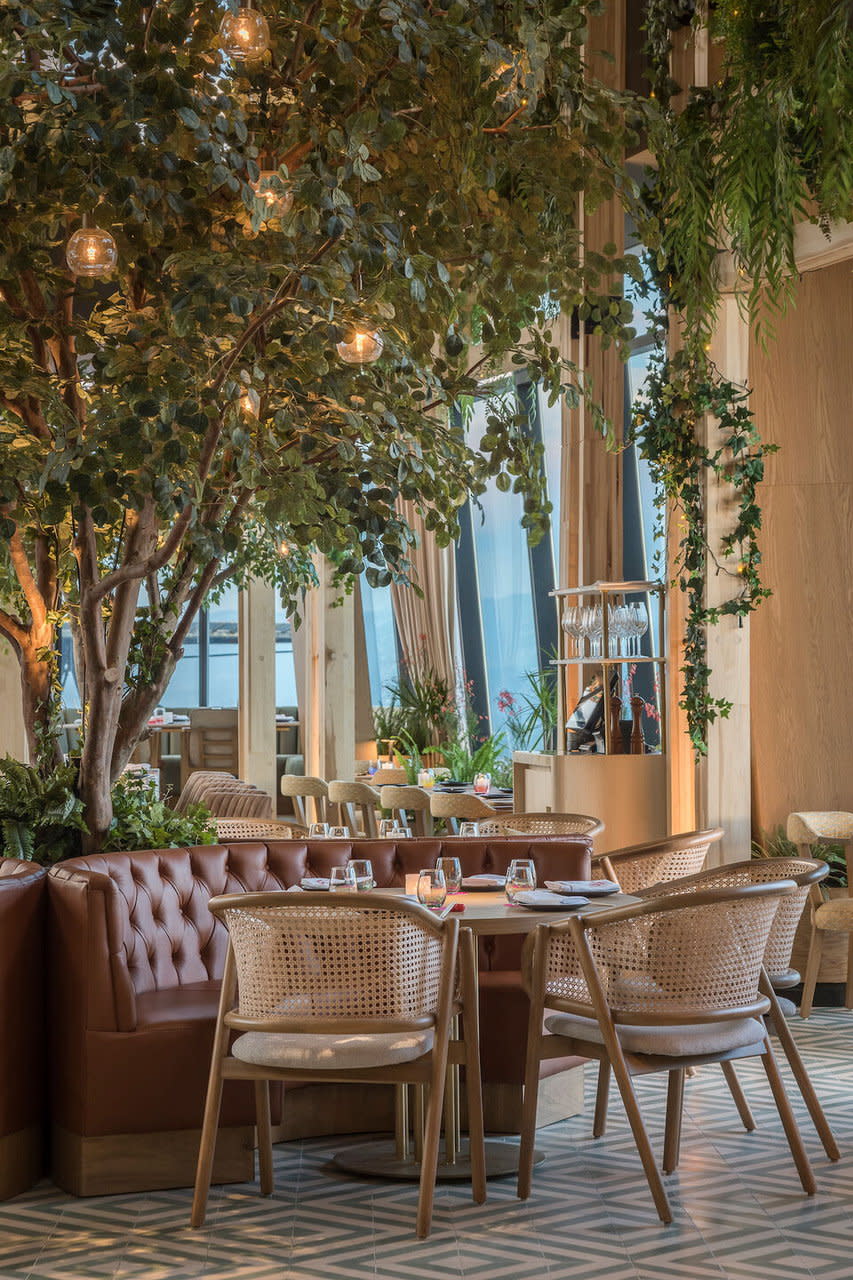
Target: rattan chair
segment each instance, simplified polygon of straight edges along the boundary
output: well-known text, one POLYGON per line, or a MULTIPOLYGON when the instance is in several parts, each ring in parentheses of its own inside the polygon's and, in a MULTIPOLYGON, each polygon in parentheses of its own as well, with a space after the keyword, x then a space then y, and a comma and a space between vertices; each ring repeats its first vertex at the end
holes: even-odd
POLYGON ((605 824, 600 820, 591 816, 579 814, 541 812, 543 813, 517 813, 480 824, 480 835, 538 834, 563 836, 576 834, 587 835, 593 838, 605 830, 605 824))
POLYGON ((307 835, 307 827, 273 821, 226 818, 216 820, 217 836, 220 842, 225 843, 242 840, 259 840, 263 841, 297 839, 307 835))
POLYGON ((341 823, 348 827, 351 835, 369 838, 377 838, 376 810, 380 807, 380 792, 366 783, 335 780, 328 783, 328 803, 337 805, 341 823))
POLYGON ((722 837, 722 828, 684 833, 593 856, 592 861, 593 878, 608 878, 617 881, 625 894, 634 894, 655 884, 666 882, 697 873, 702 868, 710 846, 722 837))
POLYGON ((498 811, 478 796, 466 793, 434 792, 430 793, 430 811, 433 818, 439 818, 444 820, 452 834, 458 834, 458 821, 475 821, 492 820, 498 816, 498 811))
POLYGON ((618 1085, 641 1160, 661 1220, 671 1222, 672 1213, 634 1091, 632 1075, 665 1071, 669 1075, 663 1170, 673 1170, 678 1162, 684 1073, 689 1067, 750 1056, 761 1058, 802 1185, 807 1194, 815 1193, 815 1181, 778 1069, 764 1022, 771 1001, 759 989, 766 945, 780 901, 797 887, 789 880, 649 898, 635 904, 587 913, 558 924, 539 926, 526 947, 521 977, 531 1002, 520 1153, 518 1193, 522 1199, 530 1195, 540 1061, 574 1054, 609 1062, 618 1085))
MULTIPOLYGON (((641 898, 671 896, 707 889, 727 888, 785 880, 794 882, 796 889, 782 898, 768 936, 763 958, 764 975, 760 987, 769 1000, 768 1031, 777 1035, 799 1089, 828 1157, 835 1162, 840 1158, 838 1147, 803 1062, 777 995, 800 982, 800 974, 791 968, 791 956, 796 930, 810 893, 819 891, 818 884, 828 873, 828 866, 818 859, 781 858, 756 858, 711 869, 639 892, 641 898)), ((752 1132, 755 1124, 731 1062, 722 1062, 722 1068, 745 1128, 752 1132)), ((594 1137, 603 1132, 603 1117, 599 1116, 597 1107, 594 1137)))
POLYGON ((280 790, 282 795, 291 798, 296 815, 300 824, 307 827, 310 822, 322 822, 328 820, 328 784, 317 776, 285 775, 280 778, 280 790), (307 814, 307 804, 310 800, 314 816, 310 820, 307 814))
POLYGON ((824 902, 819 890, 812 891, 810 908, 812 928, 810 944, 803 981, 803 993, 800 1005, 800 1016, 805 1018, 810 1015, 822 957, 825 932, 848 932, 848 950, 845 1001, 846 1008, 853 1008, 853 900, 850 896, 850 877, 853 870, 853 814, 842 811, 798 812, 789 814, 787 822, 787 837, 796 844, 802 857, 808 858, 817 845, 841 845, 844 849, 848 875, 847 896, 824 902))
POLYGON ((388 810, 402 827, 411 826, 416 837, 431 837, 433 833, 433 822, 430 807, 430 792, 424 788, 406 785, 383 785, 380 792, 381 807, 388 810))
POLYGON ((404 768, 384 765, 378 768, 370 779, 370 784, 375 787, 390 786, 404 786, 408 784, 408 776, 404 768))
POLYGON ((271 821, 273 816, 272 798, 265 792, 248 784, 220 787, 212 782, 202 793, 200 803, 206 807, 215 819, 224 818, 266 820, 271 821))
POLYGON ((190 774, 173 808, 178 812, 186 812, 189 806, 201 803, 200 797, 205 789, 213 783, 220 787, 232 783, 238 782, 234 775, 223 771, 205 770, 199 770, 190 774))
POLYGON ((229 938, 204 1118, 191 1222, 197 1228, 204 1222, 224 1079, 255 1080, 261 1193, 274 1191, 268 1084, 270 1080, 416 1083, 430 1086, 421 1162, 417 1233, 422 1239, 430 1230, 447 1064, 452 1062, 466 1065, 473 1199, 480 1204, 486 1195, 475 960, 472 934, 451 918, 441 921, 416 903, 380 895, 291 893, 232 894, 210 900, 210 910, 228 926, 229 938), (455 1016, 462 1013, 462 1039, 452 1039, 455 1016), (228 1049, 233 1031, 241 1033, 228 1049))

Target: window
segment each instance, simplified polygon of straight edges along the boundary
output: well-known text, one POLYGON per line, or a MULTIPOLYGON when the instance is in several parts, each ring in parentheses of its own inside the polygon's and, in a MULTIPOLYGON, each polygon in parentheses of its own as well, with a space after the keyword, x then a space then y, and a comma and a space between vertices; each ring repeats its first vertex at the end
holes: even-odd
POLYGON ((398 649, 390 586, 370 587, 362 575, 360 586, 370 686, 371 706, 387 705, 388 699, 387 686, 396 682, 399 674, 398 649))
MULTIPOLYGON (((497 707, 501 691, 519 692, 523 686, 525 673, 546 666, 556 645, 556 610, 550 594, 555 585, 553 534, 531 549, 522 525, 523 496, 499 490, 492 481, 477 505, 468 503, 461 513, 462 534, 457 547, 457 585, 465 675, 472 683, 475 713, 479 719, 481 732, 497 732, 506 724, 506 714, 497 707)), ((475 400, 465 426, 467 443, 475 450, 485 432, 490 400, 509 398, 526 413, 526 430, 540 442, 546 434, 551 453, 546 462, 546 479, 559 496, 559 448, 554 452, 554 437, 560 435, 559 407, 549 411, 542 395, 524 376, 507 378, 489 388, 488 394, 475 400)))

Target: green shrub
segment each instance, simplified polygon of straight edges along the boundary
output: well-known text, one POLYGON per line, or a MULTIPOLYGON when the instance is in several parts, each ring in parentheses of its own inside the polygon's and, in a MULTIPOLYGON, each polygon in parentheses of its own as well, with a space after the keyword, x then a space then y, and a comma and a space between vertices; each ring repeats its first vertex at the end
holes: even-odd
POLYGON ((186 813, 178 813, 168 807, 157 795, 156 785, 148 775, 131 773, 120 776, 112 791, 113 817, 104 846, 104 851, 115 851, 200 845, 216 843, 217 837, 215 823, 204 806, 191 806, 186 813))
MULTIPOLYGON (((843 845, 833 845, 816 844, 809 846, 809 856, 827 863, 830 872, 822 884, 825 888, 847 886, 847 865, 843 845)), ((771 832, 763 832, 760 839, 752 842, 752 857, 774 857, 795 858, 801 855, 798 846, 787 837, 784 829, 781 825, 771 832)))
POLYGON ((80 838, 85 829, 82 800, 75 794, 77 763, 62 765, 43 775, 37 769, 7 756, 0 762, 0 850, 6 857, 30 860, 47 866, 80 853, 80 838))

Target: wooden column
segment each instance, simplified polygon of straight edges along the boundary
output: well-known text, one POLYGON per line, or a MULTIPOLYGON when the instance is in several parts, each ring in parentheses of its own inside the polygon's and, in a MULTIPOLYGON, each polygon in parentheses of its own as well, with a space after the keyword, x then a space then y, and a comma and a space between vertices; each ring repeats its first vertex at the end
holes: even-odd
POLYGON ((341 598, 340 588, 332 586, 333 568, 325 559, 318 557, 315 563, 320 585, 306 594, 301 640, 304 647, 304 686, 303 703, 300 707, 306 773, 330 780, 353 778, 356 751, 355 660, 355 611, 353 594, 341 598))
POLYGON ((275 588, 254 580, 239 596, 239 695, 238 742, 239 776, 270 794, 275 812, 277 781, 276 772, 275 588))
MULTIPOLYGON (((715 720, 708 730, 708 753, 699 770, 699 822, 706 826, 721 826, 724 831, 723 841, 712 850, 715 862, 730 862, 749 858, 751 846, 749 620, 723 615, 718 624, 707 629, 707 664, 711 668, 710 689, 713 698, 724 698, 733 705, 728 717, 715 720)), ((737 385, 747 385, 750 329, 732 292, 721 298, 710 355, 722 375, 737 385)), ((716 552, 736 521, 737 497, 728 484, 718 482, 710 471, 706 483, 708 545, 716 552)), ((731 597, 735 585, 727 573, 715 573, 711 562, 707 572, 706 603, 713 608, 731 597)), ((705 420, 706 443, 710 452, 716 451, 718 434, 717 420, 709 417, 705 420)))

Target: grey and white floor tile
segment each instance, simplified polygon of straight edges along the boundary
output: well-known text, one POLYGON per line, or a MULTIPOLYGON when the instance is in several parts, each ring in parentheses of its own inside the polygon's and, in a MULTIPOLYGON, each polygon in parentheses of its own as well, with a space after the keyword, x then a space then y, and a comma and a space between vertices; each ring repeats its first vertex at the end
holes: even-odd
MULTIPOLYGON (((518 1202, 513 1178, 490 1182, 488 1203, 475 1207, 465 1185, 441 1185, 437 1191, 433 1232, 425 1243, 414 1240, 415 1186, 343 1178, 330 1169, 330 1159, 348 1140, 324 1139, 277 1147, 275 1196, 262 1200, 252 1184, 212 1189, 207 1223, 200 1232, 189 1229, 189 1190, 76 1200, 47 1183, 0 1206, 0 1280, 848 1280, 852 1273, 849 1224, 853 1215, 853 1012, 819 1008, 807 1022, 794 1019, 794 1031, 843 1152, 840 1164, 828 1163, 787 1073, 786 1079, 819 1185, 816 1197, 804 1197, 758 1062, 742 1063, 738 1069, 759 1128, 745 1134, 719 1070, 708 1066, 687 1083, 681 1168, 665 1181, 676 1213, 671 1227, 659 1224, 620 1102, 614 1090, 607 1135, 596 1142, 590 1136, 591 1103, 584 1115, 540 1131, 538 1142, 547 1159, 536 1171, 531 1200, 518 1202)), ((665 1081, 659 1077, 637 1082, 640 1101, 656 1150, 661 1150, 665 1081)))

